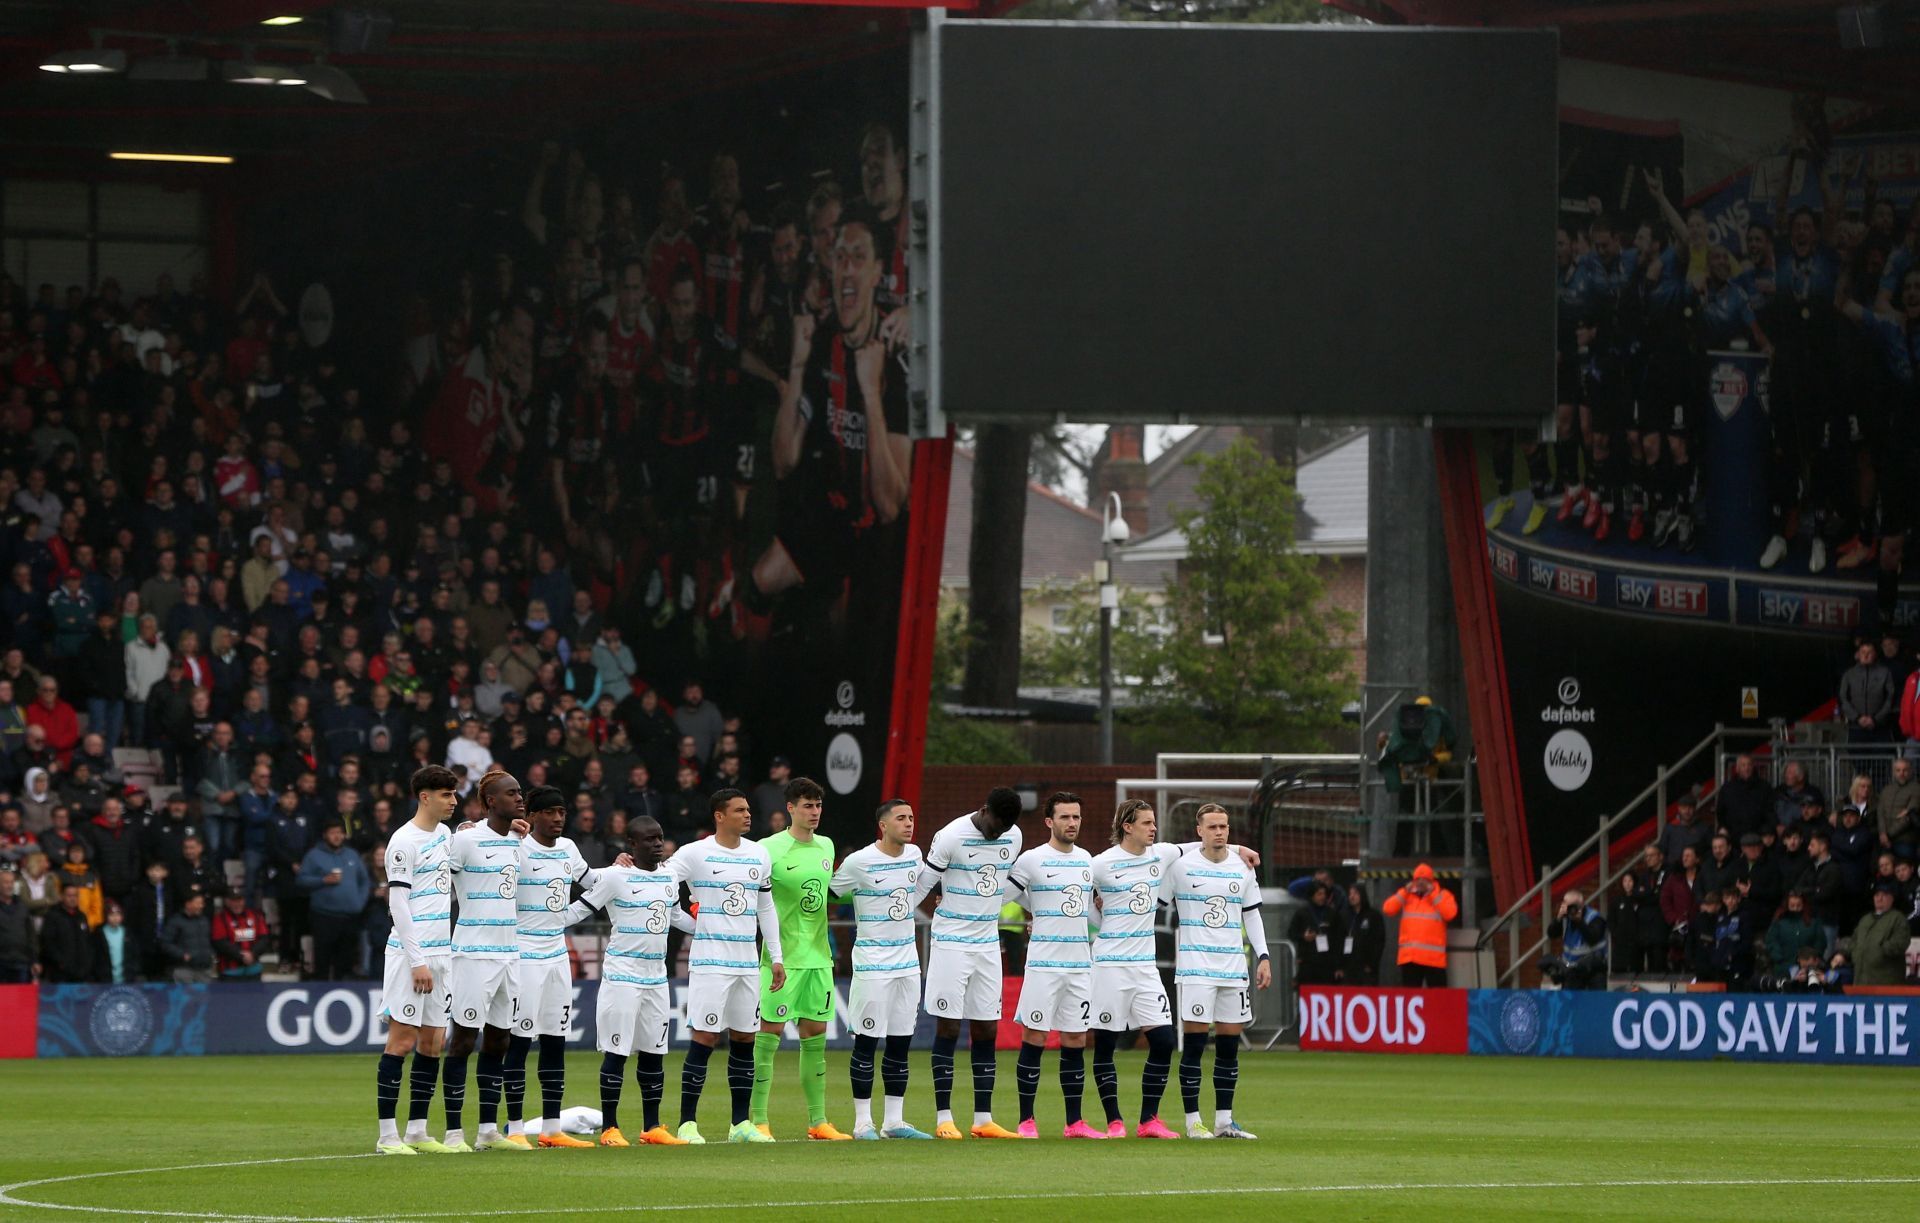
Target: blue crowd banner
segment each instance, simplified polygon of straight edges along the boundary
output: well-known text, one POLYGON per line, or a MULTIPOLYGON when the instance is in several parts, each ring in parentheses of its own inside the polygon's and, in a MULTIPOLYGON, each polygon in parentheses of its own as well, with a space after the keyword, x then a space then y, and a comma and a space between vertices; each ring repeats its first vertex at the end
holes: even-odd
MULTIPOLYGON (((342 982, 101 985, 62 985, 41 987, 37 1047, 38 1057, 141 1056, 375 1051, 385 1042, 386 1022, 381 1016, 382 992, 379 981, 342 982)), ((577 981, 567 1036, 570 1046, 593 1049, 599 980, 577 981)), ((851 981, 836 980, 837 1013, 827 1032, 829 1047, 850 1048, 854 1040, 843 1022, 851 981)), ((685 980, 670 983, 675 1019, 673 1043, 684 1047, 691 1033, 684 1016, 685 980)), ((932 1040, 933 1020, 922 1012, 916 1039, 923 1044, 932 1040)))
POLYGON ((1469 1053, 1486 1055, 1765 1061, 1920 1066, 1920 997, 1613 993, 1608 992, 1474 990, 1469 997, 1469 1053))
POLYGON ((38 1013, 37 1056, 41 1058, 80 1056, 172 1056, 205 1054, 210 1004, 211 985, 138 984, 132 985, 42 985, 38 1013))

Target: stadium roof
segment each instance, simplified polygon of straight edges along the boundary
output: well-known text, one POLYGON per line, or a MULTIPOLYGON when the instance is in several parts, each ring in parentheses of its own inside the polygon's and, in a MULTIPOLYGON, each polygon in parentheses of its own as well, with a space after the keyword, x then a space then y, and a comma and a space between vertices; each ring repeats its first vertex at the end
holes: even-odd
POLYGON ((0 0, 0 154, 14 166, 97 160, 108 148, 211 143, 223 151, 320 167, 331 161, 366 165, 419 150, 520 139, 550 132, 558 121, 640 109, 718 87, 728 88, 905 45, 911 15, 890 7, 833 7, 682 0, 386 0, 368 7, 393 19, 390 33, 352 49, 332 45, 360 5, 294 0, 0 0), (39 71, 43 57, 95 47, 124 53, 130 61, 172 54, 209 60, 210 80, 143 80, 112 73, 88 78, 39 71), (279 68, 311 67, 318 60, 347 74, 367 97, 364 105, 327 100, 303 88, 249 88, 222 80, 222 69, 244 61, 279 68), (264 25, 269 18, 301 18, 296 24, 264 25))
POLYGON ((1677 73, 1910 105, 1920 96, 1920 8, 1903 4, 1844 5, 1796 0, 1351 0, 1322 0, 1328 6, 1384 24, 1472 27, 1557 27, 1564 55, 1677 73), (1875 9, 1884 23, 1885 47, 1845 50, 1840 40, 1838 15, 1842 9, 1875 9))

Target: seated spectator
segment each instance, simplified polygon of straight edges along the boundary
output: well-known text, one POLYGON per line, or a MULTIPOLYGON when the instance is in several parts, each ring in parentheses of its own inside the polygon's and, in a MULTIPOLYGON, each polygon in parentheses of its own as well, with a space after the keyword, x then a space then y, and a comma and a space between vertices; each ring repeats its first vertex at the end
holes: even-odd
POLYGON ((495 761, 482 738, 482 725, 478 718, 471 717, 460 720, 459 735, 447 745, 445 762, 449 767, 458 765, 465 768, 467 775, 472 778, 482 777, 495 761))
POLYGON ((16 867, 27 853, 38 846, 38 839, 26 832, 22 826, 21 813, 16 805, 0 808, 0 863, 16 867))
POLYGON ((73 707, 61 698, 58 681, 51 676, 42 676, 37 686, 38 699, 28 706, 25 715, 28 726, 40 726, 45 733, 45 745, 62 767, 66 765, 79 741, 80 731, 78 716, 73 707))

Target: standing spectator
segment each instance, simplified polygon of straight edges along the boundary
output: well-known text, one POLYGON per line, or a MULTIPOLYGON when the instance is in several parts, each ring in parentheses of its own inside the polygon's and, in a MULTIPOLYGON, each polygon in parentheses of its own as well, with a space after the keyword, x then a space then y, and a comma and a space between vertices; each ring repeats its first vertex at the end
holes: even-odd
POLYGON ((77 712, 59 696, 59 683, 51 675, 42 675, 37 686, 38 697, 25 711, 25 720, 29 726, 39 726, 44 730, 47 749, 52 752, 62 767, 66 765, 79 741, 80 731, 77 712))
POLYGON ((1587 902, 1584 893, 1574 888, 1564 894, 1561 906, 1547 928, 1547 937, 1561 942, 1560 952, 1544 957, 1540 965, 1543 975, 1566 989, 1579 990, 1605 986, 1608 963, 1608 931, 1606 918, 1587 902))
POLYGON ((598 639, 592 647, 591 656, 592 662, 599 675, 601 690, 619 699, 629 693, 638 668, 632 649, 622 641, 619 625, 607 623, 600 627, 598 639))
POLYGON ((177 896, 170 882, 170 869, 164 861, 155 858, 146 863, 143 881, 123 905, 139 961, 138 972, 151 980, 166 976, 167 967, 159 948, 159 938, 167 919, 177 906, 177 896))
POLYGON ((361 855, 348 846, 345 825, 330 819, 323 828, 322 843, 309 850, 299 866, 299 885, 310 897, 309 919, 314 945, 314 979, 325 981, 349 979, 358 961, 364 914, 371 890, 371 881, 361 855))
POLYGON ((1804 807, 1809 801, 1824 809, 1825 799, 1823 792, 1809 784, 1804 765, 1798 761, 1787 761, 1782 772, 1782 784, 1774 791, 1774 817, 1776 825, 1783 828, 1802 820, 1804 807))
POLYGON ((1737 888, 1729 887, 1721 892, 1722 909, 1715 926, 1713 960, 1713 980, 1725 982, 1731 990, 1738 992, 1746 990, 1752 971, 1755 939, 1753 929, 1747 918, 1743 896, 1737 888))
POLYGON ((104 925, 95 933, 97 965, 96 974, 102 982, 114 984, 124 984, 139 979, 140 958, 138 945, 126 924, 124 911, 118 903, 109 901, 106 907, 104 925))
POLYGON ((1906 916, 1893 909, 1894 888, 1886 883, 1875 886, 1872 895, 1872 911, 1861 918, 1853 930, 1851 949, 1856 984, 1868 987, 1906 984, 1906 955, 1911 935, 1906 916))
POLYGON ((710 759, 724 729, 724 718, 718 707, 706 700, 702 683, 696 679, 687 681, 683 689, 683 703, 673 712, 673 722, 680 735, 694 739, 693 759, 703 762, 710 759))
POLYGON ((183 844, 181 858, 175 868, 174 881, 177 895, 184 896, 196 890, 210 896, 225 890, 223 871, 207 857, 204 844, 198 837, 189 836, 183 844))
POLYGON ((1902 756, 1894 759, 1890 781, 1880 790, 1875 804, 1880 846, 1897 851, 1903 858, 1911 860, 1916 856, 1916 844, 1920 842, 1920 779, 1916 779, 1911 756, 1902 756))
POLYGON ((262 915, 248 904, 244 893, 230 889, 224 895, 221 906, 212 919, 210 936, 217 958, 216 971, 221 979, 236 980, 256 979, 262 974, 257 952, 265 945, 268 933, 267 923, 262 915))
POLYGON ((17 750, 24 746, 27 729, 25 710, 16 702, 14 685, 10 679, 0 678, 0 762, 10 759, 17 750))
POLYGON ((1822 926, 1826 936, 1825 953, 1831 957, 1837 940, 1841 916, 1845 906, 1845 891, 1842 870, 1831 854, 1831 833, 1823 828, 1816 828, 1809 838, 1809 862, 1805 882, 1811 893, 1811 909, 1814 917, 1822 926))
POLYGON ((206 913, 206 895, 196 888, 187 894, 181 909, 168 918, 160 936, 160 947, 170 967, 172 981, 183 984, 203 983, 213 980, 214 955, 209 922, 206 913))
POLYGON ((0 863, 0 984, 24 984, 32 981, 35 958, 35 935, 28 906, 20 895, 15 868, 8 864, 0 863))
POLYGON ((39 937, 40 980, 45 984, 82 983, 92 980, 95 972, 94 949, 90 923, 81 909, 79 884, 70 878, 62 881, 61 902, 44 918, 39 937))
POLYGON ((215 724, 211 739, 201 753, 196 790, 200 800, 201 818, 207 834, 209 856, 216 864, 241 855, 243 851, 242 814, 240 800, 247 771, 245 762, 235 747, 234 729, 230 723, 222 721, 215 724))
POLYGON ((1806 893, 1795 891, 1787 894, 1785 912, 1769 926, 1764 941, 1773 972, 1777 975, 1790 970, 1804 950, 1811 950, 1817 958, 1824 960, 1825 931, 1808 910, 1806 893))
POLYGON ((1771 831, 1774 825, 1771 787, 1757 773, 1753 756, 1743 753, 1735 759, 1732 771, 1722 783, 1717 798, 1719 825, 1737 843, 1747 832, 1762 833, 1771 831))
POLYGON ((271 768, 263 763, 253 766, 246 790, 239 795, 241 834, 240 846, 244 869, 244 901, 250 907, 259 907, 262 883, 268 868, 270 843, 277 805, 271 784, 271 768))
POLYGON ((76 658, 91 632, 97 608, 91 596, 83 586, 84 573, 76 567, 67 567, 63 573, 60 585, 55 588, 48 600, 50 622, 52 626, 52 656, 56 663, 63 663, 76 658))
POLYGON ((310 907, 308 890, 300 886, 300 872, 305 856, 314 845, 317 832, 312 817, 300 808, 298 794, 288 786, 277 796, 275 819, 268 836, 268 853, 279 913, 280 963, 298 968, 304 963, 302 941, 308 931, 310 907))
POLYGON ((1356 883, 1347 887, 1348 908, 1342 950, 1342 980, 1347 985, 1378 986, 1385 946, 1385 919, 1371 904, 1364 887, 1356 883))
POLYGON ((468 778, 481 778, 495 761, 492 755, 480 738, 481 724, 477 718, 469 716, 461 720, 459 736, 447 745, 445 762, 449 767, 464 766, 468 778))
POLYGON ((666 798, 667 820, 662 824, 668 838, 678 844, 686 844, 697 838, 699 825, 709 815, 707 794, 700 789, 698 773, 693 766, 682 764, 677 771, 678 789, 666 798))
MULTIPOLYGON (((616 795, 615 806, 630 822, 643 817, 664 821, 668 814, 666 800, 650 783, 650 774, 646 764, 636 764, 628 770, 625 786, 616 795)), ((784 789, 779 799, 768 806, 769 814, 784 811, 784 789)))
POLYGON ((1381 910, 1386 916, 1399 918, 1397 961, 1403 985, 1412 988, 1445 988, 1447 963, 1446 924, 1458 917, 1458 905, 1452 894, 1437 883, 1432 867, 1421 862, 1416 868, 1411 883, 1397 891, 1382 904, 1381 910))
POLYGON ((1643 916, 1650 911, 1657 921, 1659 917, 1657 894, 1647 887, 1643 871, 1637 868, 1626 872, 1620 879, 1620 894, 1613 904, 1610 926, 1613 933, 1610 941, 1613 971, 1629 975, 1660 971, 1660 967, 1642 967, 1651 964, 1664 965, 1665 944, 1663 922, 1659 943, 1649 946, 1648 929, 1643 916))
POLYGON ((1675 800, 1674 820, 1662 830, 1659 843, 1667 862, 1680 862, 1683 849, 1692 847, 1703 862, 1706 857, 1713 832, 1712 824, 1697 818, 1696 800, 1690 793, 1675 800))
POLYGON ((1738 872, 1738 862, 1733 854, 1728 837, 1723 833, 1714 833, 1710 840, 1710 850, 1707 858, 1701 865, 1699 885, 1702 891, 1719 893, 1733 886, 1738 872))
POLYGON ((98 868, 105 895, 124 904, 139 879, 141 854, 138 834, 124 818, 124 809, 120 798, 110 797, 103 801, 100 813, 86 825, 85 834, 91 860, 98 868))
POLYGON ((108 750, 119 744, 125 718, 127 689, 125 651, 128 647, 122 643, 117 614, 110 608, 97 611, 94 632, 81 646, 76 665, 78 687, 86 696, 89 732, 100 734, 108 750))
POLYGON ((1331 903, 1330 891, 1326 884, 1316 883, 1303 905, 1297 905, 1289 924, 1289 939, 1294 944, 1298 967, 1296 975, 1297 983, 1303 985, 1328 985, 1340 980, 1342 959, 1341 944, 1344 936, 1331 903))
POLYGON ((1812 861, 1804 846, 1806 833, 1799 825, 1780 831, 1778 841, 1770 856, 1779 872, 1783 894, 1790 894, 1802 885, 1812 861))
POLYGON ((328 757, 336 760, 350 754, 360 754, 368 751, 368 737, 375 720, 371 711, 359 703, 351 681, 343 676, 336 676, 331 682, 331 702, 317 717, 317 730, 328 757))
POLYGON ((1909 757, 1920 754, 1920 671, 1913 671, 1906 676, 1900 688, 1900 698, 1897 715, 1898 729, 1901 737, 1904 741, 1903 755, 1909 757))
POLYGON ((1846 724, 1849 743, 1868 743, 1886 741, 1892 725, 1896 693, 1892 675, 1878 662, 1878 649, 1871 640, 1861 640, 1855 649, 1855 665, 1844 672, 1839 686, 1838 703, 1840 719, 1846 724))
POLYGON ((1839 826, 1832 831, 1830 843, 1834 860, 1840 868, 1844 898, 1840 923, 1843 928, 1850 928, 1869 906, 1868 891, 1873 861, 1876 854, 1876 838, 1863 822, 1863 810, 1850 804, 1839 812, 1839 826))
POLYGON ((1742 836, 1739 860, 1735 875, 1735 885, 1744 897, 1744 908, 1756 936, 1763 935, 1778 911, 1784 892, 1778 867, 1766 854, 1762 837, 1757 833, 1747 833, 1742 836))

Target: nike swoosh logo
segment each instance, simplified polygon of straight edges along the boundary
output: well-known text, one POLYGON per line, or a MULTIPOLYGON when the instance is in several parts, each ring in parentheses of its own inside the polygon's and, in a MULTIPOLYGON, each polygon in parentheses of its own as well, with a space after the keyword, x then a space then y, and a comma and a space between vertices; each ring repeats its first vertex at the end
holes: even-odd
POLYGON ((490 861, 494 860, 496 855, 489 853, 482 856, 485 860, 490 861))
POLYGON ((723 868, 711 868, 711 873, 717 875, 724 873, 723 868))
POLYGON ((797 869, 796 865, 789 864, 785 868, 786 870, 791 871, 797 869))

